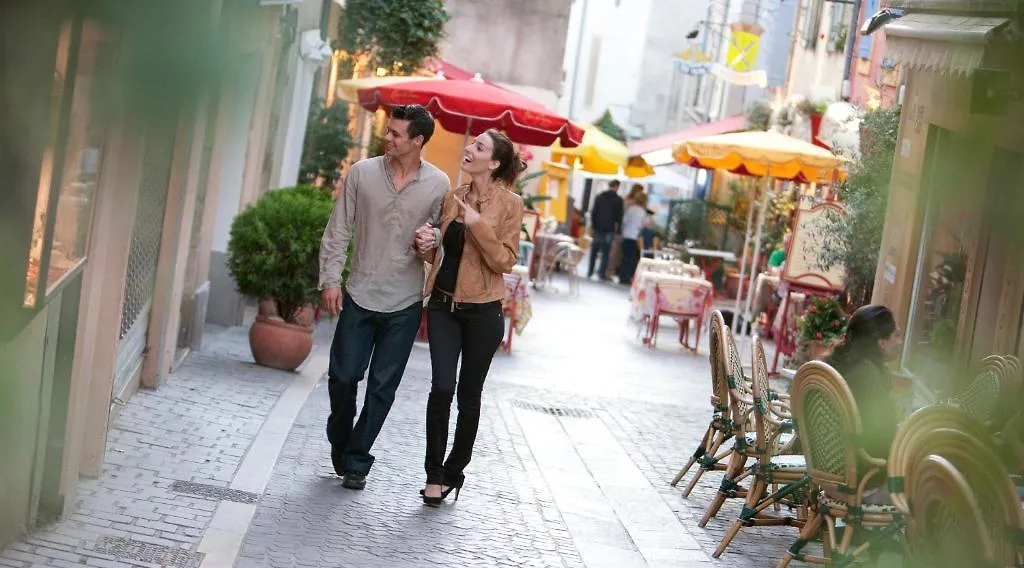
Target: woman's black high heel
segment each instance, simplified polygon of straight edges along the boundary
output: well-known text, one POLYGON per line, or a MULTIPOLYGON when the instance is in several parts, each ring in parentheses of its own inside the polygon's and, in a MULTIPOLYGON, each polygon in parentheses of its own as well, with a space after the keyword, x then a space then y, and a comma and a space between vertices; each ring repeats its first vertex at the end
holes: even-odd
POLYGON ((447 489, 442 491, 441 497, 429 497, 425 495, 425 490, 421 488, 420 494, 423 498, 424 504, 431 506, 439 506, 441 502, 445 499, 454 491, 455 495, 453 501, 457 501, 460 493, 461 487, 450 487, 447 489))

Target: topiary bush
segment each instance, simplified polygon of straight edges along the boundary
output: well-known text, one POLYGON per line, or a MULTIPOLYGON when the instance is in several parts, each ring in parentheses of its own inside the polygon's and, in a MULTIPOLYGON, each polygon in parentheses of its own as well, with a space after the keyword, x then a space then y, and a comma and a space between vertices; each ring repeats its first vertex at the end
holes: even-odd
POLYGON ((270 298, 275 302, 278 314, 288 323, 293 323, 301 308, 307 305, 318 306, 320 298, 319 284, 319 251, 321 238, 331 214, 334 203, 329 192, 313 186, 300 186, 268 192, 234 218, 230 231, 227 265, 240 293, 256 299, 270 298))

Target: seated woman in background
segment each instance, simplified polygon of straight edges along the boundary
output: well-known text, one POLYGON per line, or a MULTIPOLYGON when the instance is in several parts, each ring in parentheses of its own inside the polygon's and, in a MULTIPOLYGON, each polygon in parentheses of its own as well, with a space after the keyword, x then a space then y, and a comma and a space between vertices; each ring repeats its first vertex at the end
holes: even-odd
MULTIPOLYGON (((872 457, 886 459, 898 426, 900 415, 897 405, 892 396, 891 374, 886 365, 886 361, 896 359, 901 343, 900 334, 893 315, 886 306, 870 305, 857 309, 848 322, 844 340, 833 352, 827 362, 840 373, 848 385, 857 405, 862 427, 862 447, 872 457)), ((890 502, 884 486, 885 475, 876 475, 864 494, 864 503, 883 504, 890 502)))

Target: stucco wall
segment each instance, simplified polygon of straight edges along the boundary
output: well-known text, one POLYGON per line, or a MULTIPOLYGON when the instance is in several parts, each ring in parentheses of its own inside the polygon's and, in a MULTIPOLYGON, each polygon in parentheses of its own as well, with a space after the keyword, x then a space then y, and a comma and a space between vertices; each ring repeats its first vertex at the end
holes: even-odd
POLYGON ((559 93, 562 81, 562 64, 569 18, 571 0, 517 0, 513 2, 496 2, 484 0, 447 0, 445 4, 452 18, 446 28, 448 36, 441 49, 442 58, 458 66, 479 73, 491 81, 544 88, 559 93))

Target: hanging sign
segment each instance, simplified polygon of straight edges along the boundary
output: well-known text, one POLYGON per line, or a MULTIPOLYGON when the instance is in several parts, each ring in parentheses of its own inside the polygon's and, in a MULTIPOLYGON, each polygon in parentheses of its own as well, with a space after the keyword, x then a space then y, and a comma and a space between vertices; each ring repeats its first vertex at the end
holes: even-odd
POLYGON ((697 76, 704 75, 710 72, 712 66, 710 57, 697 47, 691 45, 681 52, 675 55, 672 60, 674 68, 680 73, 693 76, 697 76))

